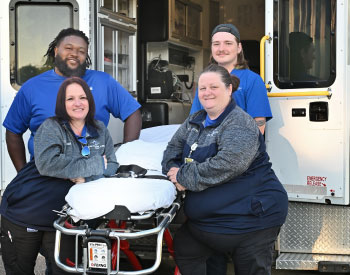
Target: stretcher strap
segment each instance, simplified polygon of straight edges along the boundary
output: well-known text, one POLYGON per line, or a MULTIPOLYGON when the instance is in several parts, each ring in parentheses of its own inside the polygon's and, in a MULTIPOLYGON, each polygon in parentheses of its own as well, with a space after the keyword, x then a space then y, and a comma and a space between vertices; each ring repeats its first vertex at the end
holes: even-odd
POLYGON ((115 177, 120 178, 125 178, 132 177, 134 178, 143 177, 146 175, 147 171, 146 169, 134 164, 129 164, 131 165, 121 165, 118 169, 116 174, 115 177))
POLYGON ((156 179, 169 180, 168 177, 167 177, 163 175, 146 175, 142 178, 156 179))
POLYGON ((141 178, 160 179, 167 180, 169 179, 165 176, 161 175, 146 175, 147 171, 148 170, 144 168, 134 164, 129 164, 131 165, 122 165, 118 168, 117 173, 112 177, 121 178, 141 178))

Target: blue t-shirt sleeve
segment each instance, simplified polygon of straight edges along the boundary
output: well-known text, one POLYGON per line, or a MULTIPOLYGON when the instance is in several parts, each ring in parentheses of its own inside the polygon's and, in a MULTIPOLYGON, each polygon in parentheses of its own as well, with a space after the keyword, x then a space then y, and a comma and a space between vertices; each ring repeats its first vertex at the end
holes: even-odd
POLYGON ((203 109, 203 107, 200 102, 198 96, 198 89, 196 89, 195 96, 193 100, 192 106, 191 107, 190 114, 192 114, 198 111, 203 109))
POLYGON ((267 121, 272 118, 272 114, 269 102, 267 95, 267 91, 265 85, 260 76, 256 74, 252 74, 247 82, 248 85, 247 88, 246 109, 247 108, 246 112, 252 116, 253 118, 258 117, 265 117, 267 121))
POLYGON ((14 99, 3 123, 3 126, 10 131, 16 134, 23 134, 29 127, 31 116, 31 103, 29 95, 26 91, 26 86, 22 86, 22 87, 17 94, 14 99))
POLYGON ((120 83, 115 80, 111 77, 109 77, 108 94, 108 101, 109 109, 113 116, 119 118, 124 121, 133 113, 141 107, 141 106, 130 94, 124 87, 122 87, 120 83))

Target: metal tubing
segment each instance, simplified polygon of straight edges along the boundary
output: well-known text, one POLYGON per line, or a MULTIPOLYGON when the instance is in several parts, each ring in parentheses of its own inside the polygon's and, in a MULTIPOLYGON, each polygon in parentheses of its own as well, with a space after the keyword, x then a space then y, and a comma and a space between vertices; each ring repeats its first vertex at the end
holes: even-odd
MULTIPOLYGON (((119 271, 119 265, 116 271, 108 270, 107 272, 112 275, 116 274, 123 275, 143 275, 153 273, 159 266, 161 261, 162 253, 163 235, 165 230, 174 218, 177 211, 180 207, 180 203, 173 203, 168 213, 162 213, 159 215, 163 218, 158 226, 154 228, 138 232, 121 232, 111 231, 108 236, 109 238, 114 239, 120 240, 120 238, 125 239, 134 239, 138 238, 157 234, 156 258, 154 264, 154 265, 149 268, 141 270, 131 271, 119 271)), ((59 257, 61 234, 62 233, 69 235, 76 235, 76 254, 77 252, 77 242, 78 236, 86 236, 87 229, 68 229, 63 226, 64 222, 64 216, 54 222, 54 226, 57 230, 56 231, 55 248, 54 255, 56 263, 60 268, 68 272, 75 273, 86 273, 86 267, 87 263, 82 263, 84 264, 84 268, 78 268, 78 265, 76 263, 75 267, 70 267, 64 264, 60 261, 59 257)), ((118 247, 120 247, 120 243, 119 241, 118 247)), ((77 262, 77 259, 74 260, 77 262)))
POLYGON ((155 214, 155 211, 150 211, 152 212, 147 212, 142 215, 131 215, 131 220, 138 220, 147 219, 151 217, 155 214))

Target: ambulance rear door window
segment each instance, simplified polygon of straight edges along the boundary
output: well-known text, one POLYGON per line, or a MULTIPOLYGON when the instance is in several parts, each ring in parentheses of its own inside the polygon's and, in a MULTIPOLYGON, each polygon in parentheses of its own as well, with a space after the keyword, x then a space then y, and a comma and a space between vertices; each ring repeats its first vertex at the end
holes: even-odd
POLYGON ((53 68, 53 64, 47 64, 44 57, 49 45, 62 29, 70 27, 78 28, 78 7, 76 1, 33 1, 25 2, 16 0, 10 2, 10 78, 12 86, 17 89, 28 79, 43 72, 53 68))
POLYGON ((336 0, 282 0, 280 1, 275 1, 274 11, 274 82, 281 89, 329 87, 334 82, 336 74, 336 49, 335 45, 336 41, 335 24, 336 4, 336 0))

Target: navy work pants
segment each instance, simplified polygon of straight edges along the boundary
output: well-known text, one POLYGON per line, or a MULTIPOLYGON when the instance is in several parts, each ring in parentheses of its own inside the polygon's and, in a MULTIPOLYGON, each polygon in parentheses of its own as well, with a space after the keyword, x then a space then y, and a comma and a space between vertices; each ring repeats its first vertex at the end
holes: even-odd
POLYGON ((227 273, 227 265, 229 258, 228 260, 228 255, 224 253, 215 253, 206 261, 207 275, 226 275, 227 273))
POLYGON ((214 254, 221 253, 230 253, 234 264, 235 275, 270 275, 273 256, 274 243, 280 230, 280 226, 247 233, 234 235, 228 234, 218 234, 201 231, 193 226, 190 222, 186 222, 176 233, 174 238, 175 258, 176 263, 179 268, 182 275, 207 275, 206 264, 207 259, 214 254))
MULTIPOLYGON (((15 224, 3 217, 1 217, 1 244, 2 256, 6 273, 6 275, 34 275, 34 268, 39 251, 41 251, 50 261, 52 268, 52 275, 65 274, 71 274, 65 272, 55 264, 54 255, 55 235, 55 231, 40 231, 28 230, 26 227, 15 224)), ((74 257, 74 247, 69 243, 72 243, 69 238, 61 247, 61 255, 65 255, 64 257, 74 257)), ((62 234, 62 243, 64 243, 65 236, 62 234)))

